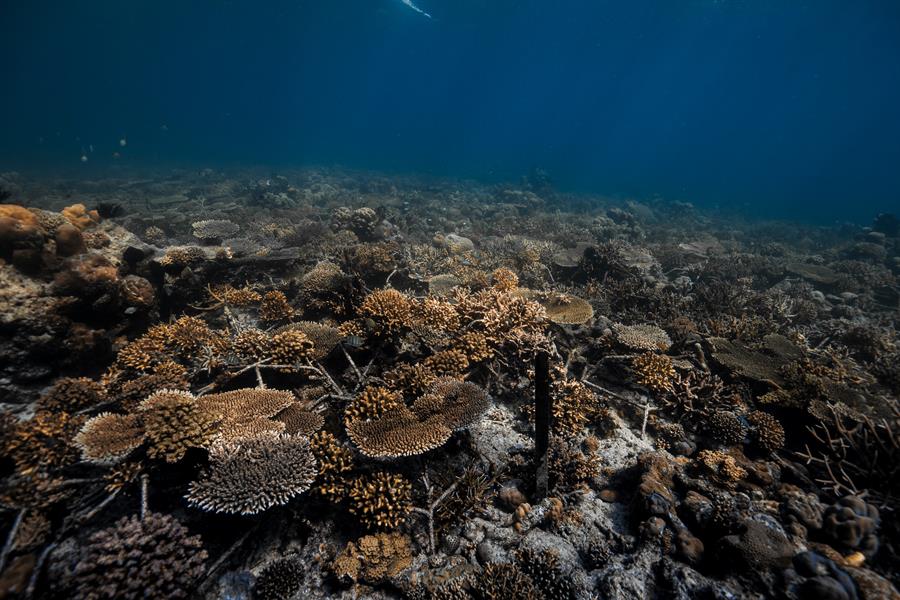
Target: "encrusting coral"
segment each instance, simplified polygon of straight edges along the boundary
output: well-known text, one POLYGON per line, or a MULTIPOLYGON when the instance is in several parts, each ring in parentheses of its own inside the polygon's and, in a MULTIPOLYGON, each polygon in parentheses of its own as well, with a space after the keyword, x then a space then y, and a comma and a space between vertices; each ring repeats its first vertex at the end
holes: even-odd
POLYGON ((279 435, 262 435, 257 437, 234 440, 222 440, 214 443, 210 449, 210 468, 200 479, 190 484, 186 498, 190 504, 211 512, 220 512, 232 514, 255 514, 277 505, 282 505, 309 489, 317 473, 315 458, 311 452, 308 438, 301 436, 279 435))
POLYGON ((350 542, 334 560, 331 567, 336 577, 354 582, 363 582, 373 585, 384 583, 393 578, 412 565, 412 556, 409 537, 399 533, 379 533, 365 536, 354 542, 350 542))

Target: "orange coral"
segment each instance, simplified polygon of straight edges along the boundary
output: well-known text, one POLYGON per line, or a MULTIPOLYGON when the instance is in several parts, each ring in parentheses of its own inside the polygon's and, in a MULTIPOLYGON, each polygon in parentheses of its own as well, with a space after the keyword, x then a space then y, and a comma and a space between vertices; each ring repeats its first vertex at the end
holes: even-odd
POLYGON ((100 217, 96 210, 87 210, 84 204, 77 203, 63 209, 61 212, 66 219, 81 230, 83 230, 94 224, 99 223, 100 217))

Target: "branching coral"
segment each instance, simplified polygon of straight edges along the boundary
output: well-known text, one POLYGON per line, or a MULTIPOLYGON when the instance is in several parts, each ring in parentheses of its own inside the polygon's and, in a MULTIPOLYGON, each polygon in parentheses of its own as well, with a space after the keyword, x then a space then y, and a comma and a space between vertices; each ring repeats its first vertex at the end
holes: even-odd
POLYGON ((38 402, 38 408, 45 410, 74 412, 103 403, 107 400, 106 389, 101 383, 83 377, 81 378, 63 378, 57 381, 52 388, 41 397, 38 402))
POLYGON ((402 405, 402 397, 397 393, 382 387, 369 386, 348 404, 345 410, 344 417, 345 424, 361 419, 375 419, 387 411, 402 405))
POLYGON ((313 355, 314 351, 312 342, 303 331, 296 329, 291 329, 274 334, 269 343, 268 353, 275 364, 279 364, 291 366, 296 365, 304 361, 313 355))
POLYGON ((320 323, 309 321, 300 321, 275 330, 276 334, 292 330, 296 330, 304 333, 308 340, 312 343, 312 347, 309 352, 309 358, 313 360, 320 360, 326 357, 334 348, 338 346, 344 337, 337 328, 320 323))
POLYGON ((785 431, 782 425, 774 416, 762 411, 753 411, 747 415, 747 419, 754 428, 754 438, 758 446, 763 450, 769 453, 773 453, 783 448, 785 443, 785 431))
POLYGON ((311 449, 317 461, 319 472, 319 482, 315 489, 318 493, 335 502, 341 499, 346 495, 347 485, 343 475, 353 469, 353 452, 348 448, 340 444, 333 434, 325 431, 321 431, 314 434, 310 441, 311 449))
POLYGON ((14 426, 5 444, 5 453, 14 460, 19 473, 26 474, 64 467, 78 461, 78 451, 72 441, 85 420, 81 417, 73 416, 63 412, 38 411, 30 420, 20 422, 14 426))
POLYGON ((671 358, 665 355, 648 351, 632 359, 632 368, 635 372, 637 383, 655 392, 662 393, 669 391, 676 373, 671 358))
MULTIPOLYGON (((594 393, 578 380, 564 378, 554 382, 552 392, 554 400, 552 408, 552 430, 556 435, 571 436, 578 435, 595 414, 598 408, 597 398, 594 393)), ((530 419, 534 419, 534 403, 525 404, 524 410, 530 419)))
POLYGON ((261 320, 271 322, 288 320, 294 315, 294 309, 290 304, 285 294, 279 290, 273 290, 264 294, 260 305, 259 314, 261 320))
POLYGON ((78 563, 65 583, 71 598, 79 600, 162 598, 188 598, 205 570, 206 553, 202 548, 200 536, 190 536, 188 530, 171 516, 149 513, 142 519, 135 517, 124 517, 113 526, 95 533, 81 550, 78 563))
POLYGON ((722 443, 728 445, 738 445, 744 442, 747 432, 747 428, 741 418, 733 412, 722 410, 717 410, 710 415, 706 425, 713 438, 722 443))
POLYGON ((372 474, 360 477, 352 481, 348 489, 349 511, 356 515, 364 526, 381 529, 395 529, 405 523, 412 508, 411 499, 412 486, 408 480, 401 475, 378 471, 372 474))
POLYGON ((283 435, 276 436, 266 435, 258 437, 231 441, 223 440, 215 443, 210 450, 210 468, 200 480, 191 483, 186 497, 190 504, 207 511, 234 514, 256 514, 274 506, 284 504, 309 489, 317 473, 315 459, 310 451, 309 441, 306 437, 283 435))
POLYGON ((214 439, 217 429, 217 418, 199 406, 194 396, 187 392, 172 390, 163 390, 153 394, 141 403, 138 408, 149 445, 147 454, 153 458, 161 458, 170 463, 178 462, 190 447, 206 447, 214 439))
POLYGON ((258 577, 254 589, 254 597, 258 600, 283 600, 293 597, 299 590, 305 578, 306 565, 297 557, 289 557, 275 560, 264 568, 258 577))
POLYGON ((493 271, 491 275, 491 283, 495 289, 506 292, 512 291, 518 287, 519 283, 519 277, 510 269, 501 267, 493 271))
POLYGON ((144 430, 137 415, 123 415, 105 412, 88 420, 73 441, 79 447, 85 460, 100 464, 113 464, 121 461, 144 442, 144 430))
POLYGON ((372 320, 376 331, 383 335, 395 335, 412 325, 413 303, 407 296, 394 289, 381 289, 373 292, 364 299, 359 310, 361 316, 372 320))

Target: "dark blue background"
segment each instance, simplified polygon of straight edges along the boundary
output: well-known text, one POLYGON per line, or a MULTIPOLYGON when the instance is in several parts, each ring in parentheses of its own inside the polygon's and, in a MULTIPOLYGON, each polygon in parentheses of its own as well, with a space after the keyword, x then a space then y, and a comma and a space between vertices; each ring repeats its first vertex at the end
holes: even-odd
POLYGON ((757 214, 811 220, 870 219, 874 212, 900 207, 900 5, 899 1, 695 0, 624 1, 582 0, 418 0, 436 19, 426 19, 395 0, 298 0, 284 1, 140 0, 24 1, 0 0, 0 170, 49 167, 96 177, 118 165, 266 165, 341 164, 353 167, 478 177, 487 180, 518 178, 534 165, 549 170, 561 188, 643 198, 655 195, 709 205, 752 208, 757 214), (129 137, 121 159, 111 159, 123 134, 129 137), (78 159, 91 143, 96 151, 85 166, 78 159))

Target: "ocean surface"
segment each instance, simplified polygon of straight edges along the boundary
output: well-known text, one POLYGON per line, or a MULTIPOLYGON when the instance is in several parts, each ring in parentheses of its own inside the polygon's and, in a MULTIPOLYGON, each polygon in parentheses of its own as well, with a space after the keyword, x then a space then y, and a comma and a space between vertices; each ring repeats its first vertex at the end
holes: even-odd
POLYGON ((868 224, 876 213, 900 208, 900 1, 634 0, 417 0, 418 11, 400 0, 190 0, 87 0, 83 2, 1 0, 0 5, 0 169, 97 179, 133 168, 259 166, 273 169, 312 165, 502 181, 517 180, 535 168, 547 172, 558 189, 637 199, 664 198, 762 216, 828 224, 843 220, 868 224))

